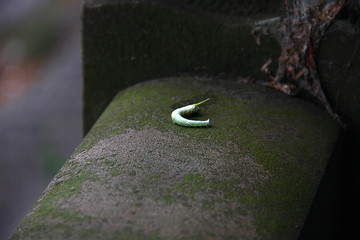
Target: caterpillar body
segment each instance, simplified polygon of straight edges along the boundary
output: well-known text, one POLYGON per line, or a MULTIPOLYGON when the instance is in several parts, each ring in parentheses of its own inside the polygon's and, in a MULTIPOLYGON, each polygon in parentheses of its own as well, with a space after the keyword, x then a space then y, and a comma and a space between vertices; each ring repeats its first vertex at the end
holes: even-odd
POLYGON ((189 105, 179 108, 175 110, 171 113, 171 117, 173 122, 181 126, 188 127, 205 127, 210 126, 210 121, 209 119, 205 121, 194 120, 190 120, 185 118, 184 117, 200 111, 200 109, 199 105, 209 100, 209 98, 207 99, 195 104, 189 105))

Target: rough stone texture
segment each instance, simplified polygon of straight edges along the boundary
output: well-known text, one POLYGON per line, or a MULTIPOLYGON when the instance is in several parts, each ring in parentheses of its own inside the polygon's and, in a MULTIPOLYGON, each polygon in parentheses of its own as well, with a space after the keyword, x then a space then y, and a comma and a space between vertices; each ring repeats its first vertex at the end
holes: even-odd
POLYGON ((108 0, 84 0, 82 17, 83 23, 82 39, 83 51, 84 98, 84 133, 88 131, 105 108, 118 91, 136 83, 150 79, 161 77, 198 75, 203 76, 220 76, 234 79, 241 77, 266 78, 260 71, 262 65, 269 59, 273 59, 273 64, 269 67, 276 69, 276 64, 280 51, 280 46, 275 40, 267 36, 262 37, 260 46, 257 46, 251 32, 254 22, 258 20, 281 15, 283 8, 278 6, 283 3, 277 0, 267 1, 189 1, 172 0, 168 1, 108 0))
POLYGON ((311 104, 282 94, 271 89, 226 81, 215 81, 197 78, 176 78, 145 82, 122 91, 117 95, 74 153, 53 180, 30 212, 24 219, 11 239, 296 239, 305 219, 339 133, 339 127, 325 112, 311 104), (197 102, 208 97, 212 99, 201 107, 202 112, 197 119, 211 119, 212 126, 208 128, 184 128, 171 123, 170 114, 177 107, 197 102))

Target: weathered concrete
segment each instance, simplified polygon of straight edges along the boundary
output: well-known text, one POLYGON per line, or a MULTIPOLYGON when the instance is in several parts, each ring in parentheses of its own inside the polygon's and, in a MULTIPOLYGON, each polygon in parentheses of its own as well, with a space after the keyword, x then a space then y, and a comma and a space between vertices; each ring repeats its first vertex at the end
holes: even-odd
POLYGON ((88 132, 98 117, 118 91, 136 83, 153 78, 184 75, 219 76, 235 79, 239 77, 267 78, 260 71, 261 67, 268 59, 272 59, 273 63, 269 68, 276 69, 277 60, 280 54, 280 46, 274 39, 268 36, 262 36, 260 46, 256 45, 255 38, 250 34, 256 20, 269 18, 283 14, 282 2, 277 0, 267 1, 184 1, 180 0, 162 1, 153 0, 149 1, 127 0, 118 1, 110 0, 85 0, 83 6, 83 29, 82 33, 84 88, 84 133, 88 132))
POLYGON ((248 239, 296 239, 305 219, 339 133, 339 127, 325 112, 311 104, 256 85, 239 84, 226 81, 216 81, 194 78, 176 78, 145 82, 122 91, 118 94, 74 153, 50 184, 47 189, 13 235, 12 239, 248 239), (198 119, 212 119, 212 128, 183 128, 171 123, 170 114, 174 108, 199 101, 209 96, 211 100, 202 106, 202 112, 198 119))

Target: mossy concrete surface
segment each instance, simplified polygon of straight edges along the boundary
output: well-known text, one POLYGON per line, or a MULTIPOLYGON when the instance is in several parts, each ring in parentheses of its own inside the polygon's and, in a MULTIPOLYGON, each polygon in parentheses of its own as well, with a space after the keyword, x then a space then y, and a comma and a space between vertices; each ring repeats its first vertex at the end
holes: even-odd
POLYGON ((270 68, 275 69, 281 50, 280 46, 276 40, 268 36, 261 37, 261 46, 257 45, 254 37, 251 33, 255 21, 274 16, 273 6, 278 6, 281 1, 275 0, 270 2, 279 2, 272 6, 260 0, 247 5, 239 1, 182 1, 178 0, 166 1, 151 1, 125 0, 121 1, 107 0, 84 0, 82 15, 83 28, 82 33, 84 94, 84 132, 87 133, 105 108, 118 91, 139 82, 160 77, 179 76, 220 76, 224 78, 234 79, 242 77, 267 78, 261 71, 261 67, 268 59, 272 59, 273 63, 270 68), (231 13, 228 11, 238 9, 242 10, 231 13), (261 8, 261 16, 256 13, 261 8))
POLYGON ((144 82, 119 92, 75 152, 52 181, 38 201, 13 234, 12 239, 296 239, 306 217, 339 133, 339 127, 325 112, 313 105, 261 86, 197 78, 173 78, 144 82), (201 105, 201 112, 195 119, 210 119, 212 126, 207 128, 185 128, 171 123, 170 114, 175 108, 200 101, 206 98, 211 100, 201 105))

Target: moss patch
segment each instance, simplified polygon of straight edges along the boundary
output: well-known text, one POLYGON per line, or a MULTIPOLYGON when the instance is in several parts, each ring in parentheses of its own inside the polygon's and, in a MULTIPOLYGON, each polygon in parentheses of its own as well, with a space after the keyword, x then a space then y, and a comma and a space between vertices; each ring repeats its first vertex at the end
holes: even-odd
MULTIPOLYGON (((31 233, 32 226, 55 225, 54 220, 45 222, 41 211, 47 212, 46 202, 56 202, 56 207, 77 213, 69 216, 77 229, 71 236, 97 229, 93 236, 101 236, 110 239, 122 232, 150 238, 152 234, 161 239, 199 239, 213 236, 217 238, 270 239, 295 239, 308 211, 336 140, 339 128, 323 111, 308 103, 259 86, 196 78, 177 78, 151 81, 139 84, 120 92, 105 111, 78 148, 72 158, 67 162, 31 213, 16 232, 31 233), (184 128, 171 123, 170 114, 176 107, 197 102, 208 97, 212 98, 201 107, 201 113, 195 118, 202 119, 211 118, 212 126, 208 128, 184 128), (69 190, 75 185, 74 194, 69 190), (62 197, 54 198, 58 194, 62 197)), ((62 223, 64 219, 49 214, 49 217, 62 223)))

